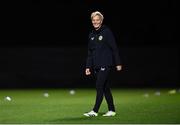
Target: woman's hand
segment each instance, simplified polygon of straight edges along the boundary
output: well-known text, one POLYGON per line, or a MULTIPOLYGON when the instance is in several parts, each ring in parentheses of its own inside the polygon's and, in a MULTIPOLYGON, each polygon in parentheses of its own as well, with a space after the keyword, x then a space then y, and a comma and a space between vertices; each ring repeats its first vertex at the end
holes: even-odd
POLYGON ((123 70, 122 69, 122 65, 117 65, 116 67, 117 71, 123 70))
POLYGON ((86 75, 90 75, 91 74, 90 69, 91 68, 86 68, 85 73, 86 75))

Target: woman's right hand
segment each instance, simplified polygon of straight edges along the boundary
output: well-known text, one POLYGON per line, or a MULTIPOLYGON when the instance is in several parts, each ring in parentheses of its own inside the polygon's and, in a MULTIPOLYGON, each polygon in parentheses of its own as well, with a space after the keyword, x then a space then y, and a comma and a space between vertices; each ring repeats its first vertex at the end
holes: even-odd
POLYGON ((86 75, 90 75, 91 74, 90 69, 91 68, 86 68, 85 73, 86 75))

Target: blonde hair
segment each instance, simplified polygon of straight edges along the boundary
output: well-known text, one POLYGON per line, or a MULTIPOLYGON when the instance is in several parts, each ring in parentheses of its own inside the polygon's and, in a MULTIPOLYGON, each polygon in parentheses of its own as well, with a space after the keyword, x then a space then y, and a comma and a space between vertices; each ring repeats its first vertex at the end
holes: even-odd
POLYGON ((93 18, 94 17, 98 15, 101 19, 103 22, 104 16, 98 11, 94 11, 96 12, 92 12, 91 15, 91 21, 93 18))

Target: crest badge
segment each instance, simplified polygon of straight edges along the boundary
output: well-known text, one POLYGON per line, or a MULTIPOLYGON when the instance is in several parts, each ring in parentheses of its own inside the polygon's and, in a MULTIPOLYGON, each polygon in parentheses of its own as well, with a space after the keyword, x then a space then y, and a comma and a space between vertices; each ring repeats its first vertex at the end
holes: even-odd
POLYGON ((91 37, 91 40, 94 40, 94 37, 91 37))
POLYGON ((102 66, 100 70, 102 71, 105 71, 105 68, 103 67, 102 66))
POLYGON ((104 37, 100 35, 98 39, 101 41, 103 38, 104 37))

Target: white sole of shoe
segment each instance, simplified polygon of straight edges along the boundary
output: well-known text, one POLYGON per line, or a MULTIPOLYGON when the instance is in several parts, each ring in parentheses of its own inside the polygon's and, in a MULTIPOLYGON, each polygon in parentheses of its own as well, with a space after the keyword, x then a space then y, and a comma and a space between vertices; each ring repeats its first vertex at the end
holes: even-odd
POLYGON ((83 114, 84 116, 89 117, 96 117, 98 116, 94 115, 83 114))
POLYGON ((116 115, 116 114, 112 115, 102 115, 105 117, 112 117, 116 115))
POLYGON ((83 114, 84 116, 89 117, 91 117, 87 114, 83 114))

